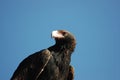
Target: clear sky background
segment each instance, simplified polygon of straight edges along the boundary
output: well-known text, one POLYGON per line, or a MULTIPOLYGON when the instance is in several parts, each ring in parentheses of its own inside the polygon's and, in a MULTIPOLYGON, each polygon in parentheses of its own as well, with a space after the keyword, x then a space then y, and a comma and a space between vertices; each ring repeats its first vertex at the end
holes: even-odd
POLYGON ((77 44, 75 51, 72 56, 71 66, 72 65, 73 65, 75 69, 75 80, 120 80, 120 0, 0 0, 0 80, 9 80, 15 70, 20 62, 26 57, 31 54, 40 50, 46 48, 53 45, 54 41, 51 37, 51 31, 59 29, 63 29, 67 30, 71 32, 76 36, 77 44))

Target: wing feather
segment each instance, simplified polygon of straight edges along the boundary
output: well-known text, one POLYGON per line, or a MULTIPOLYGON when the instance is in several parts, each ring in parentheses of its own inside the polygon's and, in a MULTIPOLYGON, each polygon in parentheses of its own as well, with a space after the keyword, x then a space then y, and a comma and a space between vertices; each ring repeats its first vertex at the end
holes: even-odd
POLYGON ((74 80, 74 68, 71 66, 69 66, 69 71, 67 80, 74 80))
POLYGON ((16 70, 13 75, 11 79, 12 80, 36 80, 34 79, 38 80, 37 79, 40 75, 44 68, 47 64, 49 60, 51 55, 49 50, 45 49, 39 52, 36 52, 36 53, 29 56, 21 62, 16 70))

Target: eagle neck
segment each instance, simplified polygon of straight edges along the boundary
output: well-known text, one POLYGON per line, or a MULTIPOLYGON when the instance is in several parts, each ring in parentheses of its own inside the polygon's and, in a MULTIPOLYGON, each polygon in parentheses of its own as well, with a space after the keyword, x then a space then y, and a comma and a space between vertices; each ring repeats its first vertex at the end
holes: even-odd
POLYGON ((67 50, 71 52, 73 52, 75 48, 76 43, 74 42, 55 42, 57 43, 53 46, 55 46, 59 49, 62 50, 60 49, 64 50, 67 50))

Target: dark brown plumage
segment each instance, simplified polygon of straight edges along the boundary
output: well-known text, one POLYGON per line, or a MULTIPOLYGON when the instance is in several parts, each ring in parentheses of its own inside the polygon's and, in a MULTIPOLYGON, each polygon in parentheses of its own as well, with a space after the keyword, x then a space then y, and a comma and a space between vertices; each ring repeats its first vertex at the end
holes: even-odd
POLYGON ((72 66, 70 64, 71 59, 71 55, 75 48, 76 42, 76 41, 74 37, 70 32, 63 30, 52 31, 52 36, 55 40, 56 41, 55 45, 52 46, 48 48, 35 53, 27 57, 27 58, 22 61, 14 73, 11 79, 12 80, 74 80, 74 70, 72 66))

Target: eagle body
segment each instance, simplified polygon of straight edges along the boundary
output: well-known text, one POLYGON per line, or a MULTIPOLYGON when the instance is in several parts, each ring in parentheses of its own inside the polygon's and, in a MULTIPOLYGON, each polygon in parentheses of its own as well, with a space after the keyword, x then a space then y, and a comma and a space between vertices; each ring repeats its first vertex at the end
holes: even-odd
POLYGON ((24 59, 19 65, 15 72, 14 73, 11 79, 12 80, 74 80, 74 70, 73 68, 70 64, 71 59, 71 55, 74 50, 76 42, 74 37, 70 32, 63 30, 56 30, 58 31, 53 31, 52 34, 53 39, 54 37, 56 44, 46 49, 44 49, 33 54, 24 59))

